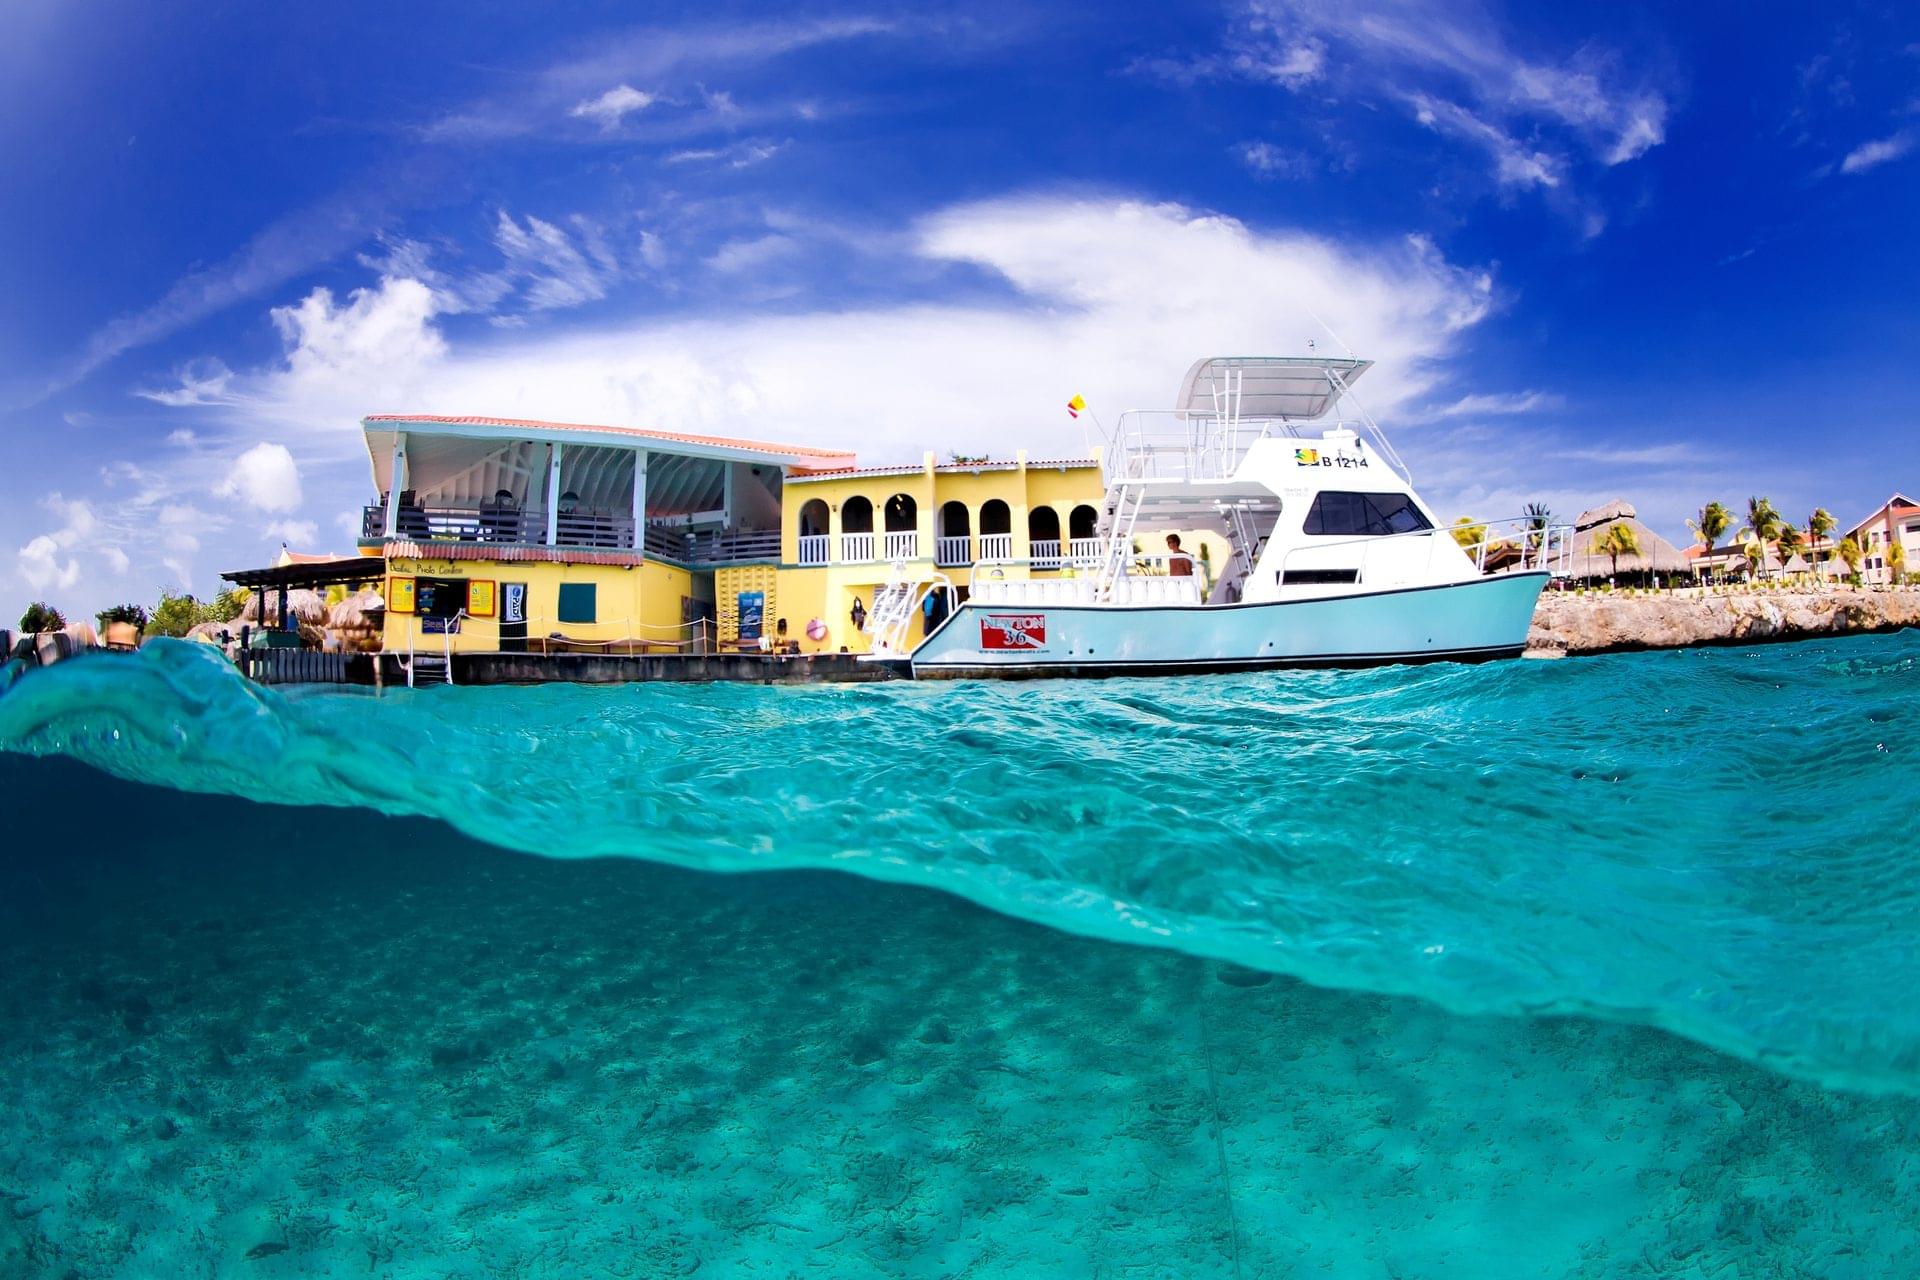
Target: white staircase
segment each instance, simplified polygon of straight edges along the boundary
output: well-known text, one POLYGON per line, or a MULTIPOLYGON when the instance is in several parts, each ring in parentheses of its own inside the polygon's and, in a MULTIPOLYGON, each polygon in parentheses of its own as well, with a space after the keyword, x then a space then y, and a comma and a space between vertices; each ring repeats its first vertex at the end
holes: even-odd
POLYGON ((874 638, 873 652, 877 654, 898 654, 904 651, 917 595, 916 584, 909 582, 891 582, 876 588, 872 606, 863 629, 874 638))
POLYGON ((1094 573, 1094 597, 1101 600, 1110 598, 1114 585, 1125 572, 1133 556, 1133 537, 1144 498, 1142 489, 1123 480, 1111 484, 1102 503, 1102 514, 1098 531, 1105 542, 1102 557, 1094 573))

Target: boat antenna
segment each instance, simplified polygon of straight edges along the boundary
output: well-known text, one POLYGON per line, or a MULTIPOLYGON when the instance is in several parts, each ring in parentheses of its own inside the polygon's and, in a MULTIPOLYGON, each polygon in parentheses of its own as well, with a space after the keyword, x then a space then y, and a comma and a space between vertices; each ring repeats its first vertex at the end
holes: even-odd
MULTIPOLYGON (((1313 320, 1322 328, 1333 341, 1346 351, 1348 357, 1357 359, 1356 353, 1326 323, 1310 306, 1303 302, 1302 306, 1313 320)), ((1313 345, 1310 340, 1309 345, 1310 351, 1313 345)))

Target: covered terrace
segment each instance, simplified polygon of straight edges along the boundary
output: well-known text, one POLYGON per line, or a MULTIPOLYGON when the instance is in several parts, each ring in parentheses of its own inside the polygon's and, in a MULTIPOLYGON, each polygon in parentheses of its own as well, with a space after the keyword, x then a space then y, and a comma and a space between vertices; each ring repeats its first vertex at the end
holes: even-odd
POLYGON ((364 507, 361 545, 442 542, 623 552, 693 565, 778 557, 782 484, 790 471, 843 468, 854 462, 847 452, 634 428, 495 418, 376 414, 362 420, 378 500, 364 507))

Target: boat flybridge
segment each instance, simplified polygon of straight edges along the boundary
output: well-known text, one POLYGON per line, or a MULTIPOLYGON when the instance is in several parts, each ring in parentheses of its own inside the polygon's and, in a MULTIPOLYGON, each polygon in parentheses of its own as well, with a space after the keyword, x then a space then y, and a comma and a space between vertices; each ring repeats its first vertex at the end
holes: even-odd
POLYGON ((1407 468, 1349 391, 1372 362, 1318 357, 1222 357, 1199 360, 1187 371, 1174 409, 1123 414, 1109 452, 1097 554, 1058 579, 1017 576, 982 565, 964 602, 941 581, 896 596, 898 620, 880 619, 880 656, 906 660, 915 678, 1157 674, 1513 657, 1524 648, 1537 597, 1568 548, 1564 528, 1526 517, 1475 525, 1457 537, 1414 491, 1407 468), (949 612, 921 643, 904 653, 907 618, 927 590, 948 592, 949 612), (1166 529, 1212 534, 1228 548, 1222 565, 1163 544, 1166 529))

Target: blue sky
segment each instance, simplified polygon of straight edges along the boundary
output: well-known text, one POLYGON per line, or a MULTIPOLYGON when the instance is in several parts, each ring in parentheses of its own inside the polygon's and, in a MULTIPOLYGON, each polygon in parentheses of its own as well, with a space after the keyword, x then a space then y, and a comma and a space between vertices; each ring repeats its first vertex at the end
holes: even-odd
POLYGON ((1689 6, 1245 3, 1124 11, 1026 4, 928 8, 460 4, 152 5, 21 0, 0 19, 0 238, 0 418, 11 446, 0 486, 0 614, 42 596, 78 612, 179 587, 212 591, 218 570, 266 562, 280 548, 350 550, 349 521, 370 487, 355 420, 369 411, 468 412, 675 427, 856 447, 868 459, 1082 447, 1060 404, 1080 391, 1101 415, 1165 404, 1197 355, 1327 349, 1322 321, 1378 367, 1359 389, 1443 512, 1500 517, 1537 498, 1566 515, 1619 494, 1675 539, 1699 503, 1763 492, 1796 517, 1820 503, 1851 520, 1920 477, 1914 430, 1919 393, 1920 17, 1908 6, 1689 6))

